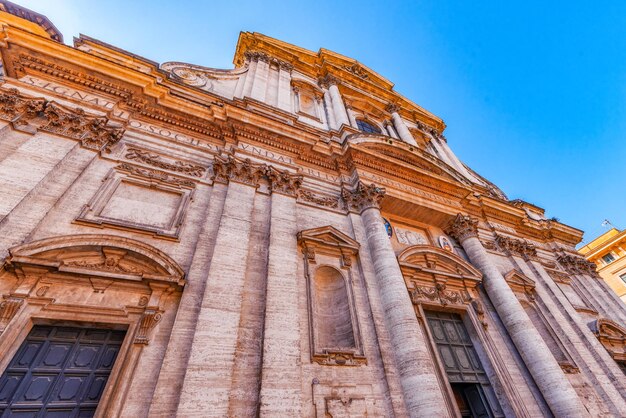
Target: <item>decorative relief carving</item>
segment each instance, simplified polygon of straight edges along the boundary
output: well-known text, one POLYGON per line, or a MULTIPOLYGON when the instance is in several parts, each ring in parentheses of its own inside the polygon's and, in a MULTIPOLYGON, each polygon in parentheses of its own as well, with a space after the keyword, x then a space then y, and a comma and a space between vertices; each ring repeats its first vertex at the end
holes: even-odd
POLYGON ((5 296, 3 300, 0 303, 0 334, 5 330, 7 325, 11 321, 23 304, 24 299, 20 297, 10 296, 5 296))
POLYGON ((341 352, 339 351, 335 352, 330 351, 322 355, 313 355, 313 360, 317 363, 321 365, 336 366, 358 366, 362 365, 367 364, 367 359, 363 356, 358 355, 353 352, 341 352))
POLYGON ((328 195, 324 195, 308 190, 304 189, 300 189, 298 195, 298 200, 306 202, 312 203, 319 206, 326 207, 334 209, 340 209, 340 199, 337 197, 328 195))
POLYGON ((195 188, 196 183, 194 181, 174 176, 164 172, 147 168, 137 166, 125 163, 122 163, 115 168, 118 170, 125 171, 131 174, 153 180, 156 180, 178 186, 182 186, 191 188, 195 188))
POLYGON ((411 299, 414 304, 418 304, 424 301, 434 301, 438 302, 443 306, 450 304, 460 304, 469 301, 469 296, 460 291, 446 290, 446 283, 436 283, 434 287, 426 286, 420 286, 414 283, 413 288, 410 292, 411 299))
POLYGON ((366 209, 374 207, 375 208, 380 208, 380 203, 385 194, 385 189, 374 184, 367 185, 361 181, 358 181, 355 189, 350 190, 343 186, 342 187, 342 197, 348 209, 360 213, 366 209))
POLYGON ((344 66, 343 68, 347 71, 365 80, 369 78, 369 76, 366 70, 357 63, 354 64, 350 66, 344 66))
POLYGON ((585 274, 593 276, 597 276, 596 265, 592 262, 591 262, 580 256, 567 254, 568 253, 562 253, 557 256, 557 261, 568 271, 574 274, 585 274))
POLYGON ((460 243, 466 239, 472 237, 478 237, 478 220, 466 215, 459 213, 448 225, 445 229, 446 233, 456 239, 460 243))
POLYGON ((151 153, 148 151, 135 148, 129 148, 124 157, 131 160, 142 162, 149 165, 164 169, 178 172, 195 177, 202 177, 206 171, 206 168, 199 165, 194 164, 177 160, 172 163, 164 161, 160 155, 151 153))
POLYGON ((569 362, 559 362, 559 364, 562 370, 567 374, 573 374, 580 373, 580 369, 575 365, 569 362))
POLYGON ((160 322, 162 315, 161 311, 154 309, 146 309, 142 315, 140 320, 139 327, 136 334, 134 341, 135 344, 141 344, 145 345, 149 344, 149 334, 151 329, 155 327, 158 322, 160 322))
POLYGON ((184 83, 184 84, 196 87, 204 87, 207 91, 212 89, 211 77, 204 72, 199 71, 186 67, 176 67, 171 70, 171 74, 177 79, 184 83))
POLYGON ((84 147, 92 149, 109 151, 111 146, 119 142, 124 133, 124 128, 107 126, 109 121, 106 117, 88 116, 82 108, 70 109, 57 103, 38 98, 31 98, 21 95, 17 89, 0 91, 0 118, 14 123, 15 126, 23 128, 31 122, 33 130, 37 129, 79 140, 84 147))
POLYGON ((535 258, 537 255, 536 246, 524 240, 517 239, 496 234, 496 242, 501 249, 510 254, 518 254, 525 258, 535 258))
POLYGON ((120 265, 120 261, 124 258, 125 253, 114 252, 103 250, 104 260, 97 262, 91 262, 84 260, 73 261, 64 263, 66 266, 83 268, 92 270, 105 271, 116 273, 131 274, 138 275, 142 273, 137 267, 120 265))
POLYGON ((488 328, 488 324, 486 318, 486 311, 485 311, 483 303, 478 299, 472 299, 471 304, 471 305, 475 312, 481 324, 485 330, 488 328))
POLYGON ((401 244, 408 245, 429 245, 430 243, 427 237, 424 233, 412 230, 401 228, 395 225, 394 229, 397 241, 401 244))

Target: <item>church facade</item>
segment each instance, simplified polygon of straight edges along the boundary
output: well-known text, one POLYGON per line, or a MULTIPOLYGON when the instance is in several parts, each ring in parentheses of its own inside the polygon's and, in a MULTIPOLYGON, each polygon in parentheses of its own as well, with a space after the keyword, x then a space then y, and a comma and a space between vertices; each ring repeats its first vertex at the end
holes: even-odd
POLYGON ((159 64, 81 34, 70 47, 47 17, 1 0, 0 185, 0 416, 199 417, 603 417, 626 416, 626 307, 575 249, 583 232, 546 217, 542 208, 508 196, 457 158, 444 138, 444 121, 394 91, 390 81, 355 60, 324 49, 314 52, 256 33, 240 33, 232 70, 221 70, 175 62, 159 64))

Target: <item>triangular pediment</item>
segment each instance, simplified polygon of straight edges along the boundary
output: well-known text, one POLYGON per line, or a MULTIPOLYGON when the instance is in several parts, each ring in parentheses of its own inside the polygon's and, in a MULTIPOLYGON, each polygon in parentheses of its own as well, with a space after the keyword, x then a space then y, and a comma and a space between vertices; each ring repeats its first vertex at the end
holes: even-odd
POLYGON ((614 321, 605 318, 601 318, 596 321, 595 327, 597 335, 600 337, 604 337, 613 340, 621 340, 626 342, 626 329, 614 321))
POLYGON ((298 242, 303 243, 314 243, 334 247, 349 249, 356 253, 360 247, 359 243, 344 233, 331 226, 325 226, 317 228, 300 231, 298 234, 298 242))
POLYGON ((535 289, 535 282, 531 279, 524 275, 520 272, 516 270, 512 270, 504 276, 506 281, 512 287, 517 287, 523 289, 535 289))
POLYGON ((440 248, 427 245, 416 245, 408 248, 398 255, 398 259, 399 263, 403 269, 408 272, 412 270, 447 276, 451 278, 466 279, 477 281, 482 280, 482 273, 470 264, 456 255, 440 248))
POLYGON ((184 273, 174 260, 159 250, 147 244, 127 238, 104 234, 102 235, 78 235, 54 237, 32 242, 11 248, 7 265, 14 269, 42 268, 49 271, 83 275, 140 280, 145 279, 174 282, 180 285, 184 284, 184 273))

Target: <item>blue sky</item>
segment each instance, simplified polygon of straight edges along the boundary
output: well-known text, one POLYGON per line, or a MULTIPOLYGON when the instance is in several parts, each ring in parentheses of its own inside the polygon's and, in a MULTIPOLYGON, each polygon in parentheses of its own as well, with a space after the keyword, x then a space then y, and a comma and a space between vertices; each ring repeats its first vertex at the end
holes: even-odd
POLYGON ((354 58, 394 82, 397 91, 444 119, 448 126, 445 133, 452 148, 463 161, 503 189, 510 199, 520 198, 545 208, 548 216, 586 231, 585 242, 607 230, 600 225, 606 217, 619 228, 626 228, 626 195, 624 190, 626 118, 626 2, 622 1, 506 1, 364 1, 344 2, 320 0, 314 2, 234 1, 48 1, 26 0, 17 2, 49 17, 64 35, 67 44, 80 32, 158 62, 180 61, 218 68, 230 68, 239 31, 256 31, 315 51, 323 47, 354 58))

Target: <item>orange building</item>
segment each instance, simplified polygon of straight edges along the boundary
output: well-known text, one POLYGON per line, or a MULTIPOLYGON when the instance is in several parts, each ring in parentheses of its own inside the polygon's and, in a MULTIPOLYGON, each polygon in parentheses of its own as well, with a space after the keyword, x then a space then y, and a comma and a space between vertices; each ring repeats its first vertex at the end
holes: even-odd
POLYGON ((586 259, 596 264, 598 273, 624 302, 626 302, 626 230, 620 231, 613 227, 612 229, 601 235, 586 245, 580 248, 579 251, 586 259))

